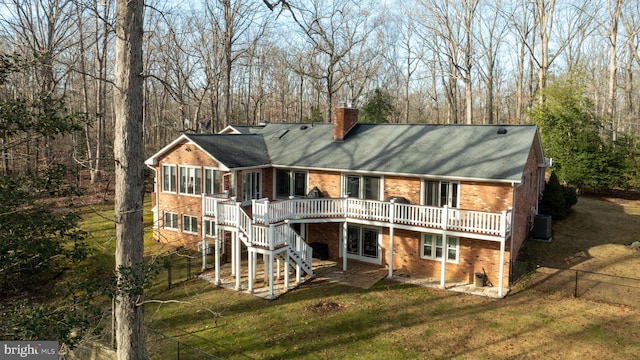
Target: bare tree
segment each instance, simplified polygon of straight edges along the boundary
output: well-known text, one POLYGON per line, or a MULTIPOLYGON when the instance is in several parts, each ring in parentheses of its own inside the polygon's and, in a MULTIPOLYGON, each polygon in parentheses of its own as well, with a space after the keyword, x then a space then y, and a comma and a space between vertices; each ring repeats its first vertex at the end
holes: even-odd
POLYGON ((609 25, 608 29, 609 51, 608 84, 608 88, 606 112, 607 119, 611 122, 612 134, 614 141, 617 137, 617 132, 619 128, 619 124, 614 124, 615 120, 616 91, 617 85, 617 70, 618 66, 617 61, 617 54, 618 30, 622 8, 622 0, 608 0, 609 25))
MULTIPOLYGON (((321 57, 322 68, 311 69, 307 76, 325 82, 326 87, 325 94, 327 98, 327 122, 332 122, 332 109, 334 105, 334 98, 345 82, 345 74, 341 71, 340 66, 347 54, 366 41, 372 30, 371 24, 367 22, 367 13, 371 10, 370 3, 360 3, 353 0, 338 0, 326 1, 314 0, 304 6, 296 7, 297 11, 292 10, 293 17, 303 31, 307 39, 321 57)), ((287 8, 292 9, 291 5, 285 2, 287 8)))
POLYGON ((142 108, 143 72, 143 59, 142 55, 144 0, 117 0, 116 11, 116 45, 114 91, 115 123, 114 157, 115 163, 115 179, 116 268, 118 291, 115 310, 117 354, 119 360, 132 359, 148 359, 145 344, 143 301, 144 260, 143 255, 143 202, 144 180, 143 166, 144 160, 142 108))
MULTIPOLYGON (((451 109, 457 109, 457 86, 454 81, 460 80, 464 83, 465 103, 465 122, 471 124, 473 120, 473 106, 472 69, 475 62, 474 58, 473 31, 474 21, 479 2, 478 0, 465 0, 459 3, 450 0, 422 1, 418 2, 424 10, 423 23, 428 31, 420 36, 427 41, 431 38, 432 47, 437 57, 442 56, 447 63, 443 67, 448 72, 446 84, 448 101, 451 109)), ((458 114, 451 113, 452 122, 457 122, 458 114)))
POLYGON ((499 53, 507 28, 504 22, 505 16, 501 11, 502 1, 498 0, 494 5, 488 6, 482 9, 482 13, 484 16, 479 19, 479 31, 474 37, 481 50, 481 61, 484 66, 478 66, 478 71, 485 83, 485 102, 486 106, 485 113, 484 122, 492 125, 495 121, 495 112, 494 105, 496 81, 496 68, 498 64, 499 53))

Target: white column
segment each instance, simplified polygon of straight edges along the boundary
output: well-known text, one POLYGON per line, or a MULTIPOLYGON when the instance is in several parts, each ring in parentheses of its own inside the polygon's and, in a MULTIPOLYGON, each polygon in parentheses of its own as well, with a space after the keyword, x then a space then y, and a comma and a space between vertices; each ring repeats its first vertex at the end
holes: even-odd
POLYGON ((255 261, 254 254, 251 248, 249 248, 247 257, 248 261, 248 290, 251 294, 253 291, 254 280, 255 274, 254 270, 255 268, 255 261))
POLYGON ((236 246, 236 234, 235 232, 231 232, 231 274, 233 277, 236 273, 236 255, 237 251, 236 246))
POLYGON ((443 230, 442 237, 442 247, 443 245, 441 264, 441 275, 440 284, 444 289, 445 285, 445 278, 446 264, 447 238, 448 218, 448 206, 444 204, 443 208, 442 225, 443 230))
POLYGON ((206 236, 204 233, 204 227, 203 227, 202 246, 202 269, 201 269, 203 272, 206 271, 207 255, 207 250, 208 252, 207 245, 206 236))
POLYGON ((346 220, 343 224, 343 271, 347 271, 347 244, 348 228, 346 220))
POLYGON ((273 260, 273 256, 269 254, 268 259, 269 257, 269 264, 268 268, 269 272, 269 293, 268 298, 273 300, 274 296, 274 276, 273 272, 274 272, 273 260))
POLYGON ((504 269, 505 255, 505 245, 506 239, 502 238, 500 242, 500 261, 499 270, 498 291, 498 296, 501 297, 503 296, 504 269))
POLYGON ((395 207, 395 200, 391 200, 390 209, 390 213, 389 244, 389 270, 388 277, 391 278, 393 277, 393 261, 394 239, 394 229, 395 207))
POLYGON ((290 259, 290 253, 289 255, 290 248, 285 251, 286 258, 285 256, 284 273, 284 286, 287 291, 289 288, 289 279, 290 259))
POLYGON ((241 240, 238 234, 234 232, 235 236, 236 248, 235 260, 236 258, 235 265, 235 277, 236 275, 235 288, 236 290, 240 290, 241 286, 241 245, 241 240))
MULTIPOLYGON (((446 250, 447 242, 447 233, 445 230, 442 235, 442 244, 443 246, 441 264, 441 273, 440 286, 444 288, 445 286, 445 279, 446 259, 446 254, 447 248, 446 250)), ((435 245, 434 243, 434 247, 435 249, 435 245)))
POLYGON ((270 255, 263 254, 263 263, 264 269, 263 274, 265 283, 268 279, 269 275, 269 266, 268 261, 270 261, 272 260, 270 255))
POLYGON ((214 240, 215 247, 214 251, 215 261, 214 259, 215 275, 215 283, 216 285, 220 285, 221 281, 220 280, 220 255, 221 257, 220 250, 220 237, 219 233, 216 232, 216 236, 214 240))

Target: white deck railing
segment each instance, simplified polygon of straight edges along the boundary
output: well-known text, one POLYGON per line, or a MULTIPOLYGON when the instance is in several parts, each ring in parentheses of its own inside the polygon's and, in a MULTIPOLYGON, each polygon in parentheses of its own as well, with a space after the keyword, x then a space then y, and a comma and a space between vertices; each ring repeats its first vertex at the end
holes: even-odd
MULTIPOLYGON (((315 199, 292 199, 270 203, 267 199, 254 200, 252 205, 253 217, 253 224, 267 226, 271 224, 277 224, 287 220, 333 218, 343 219, 347 218, 360 220, 391 223, 414 227, 435 228, 496 236, 504 236, 511 231, 511 211, 504 211, 497 213, 457 209, 446 207, 435 207, 350 198, 317 198, 315 199)), ((207 196, 203 198, 204 211, 206 216, 216 216, 218 224, 239 226, 248 231, 248 216, 241 216, 240 203, 207 196)), ((276 238, 271 241, 265 240, 263 246, 279 245, 281 241, 276 238)), ((254 242, 263 234, 256 234, 254 242)))

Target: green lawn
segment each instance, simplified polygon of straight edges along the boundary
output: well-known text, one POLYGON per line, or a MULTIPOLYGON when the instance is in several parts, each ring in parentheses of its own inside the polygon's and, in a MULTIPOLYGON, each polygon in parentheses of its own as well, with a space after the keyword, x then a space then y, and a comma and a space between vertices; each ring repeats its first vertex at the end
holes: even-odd
MULTIPOLYGON (((308 284, 273 301, 269 301, 219 288, 197 279, 177 283, 169 290, 161 279, 147 293, 147 300, 164 300, 170 303, 148 303, 145 309, 146 322, 150 328, 222 358, 235 359, 295 359, 300 358, 323 359, 442 359, 489 359, 536 358, 555 359, 635 359, 640 357, 640 312, 636 308, 565 297, 522 286, 519 290, 500 300, 417 287, 385 279, 367 290, 338 285, 322 285, 308 284)), ((177 351, 176 342, 158 340, 156 336, 146 345, 153 359, 176 359, 177 351)), ((94 240, 107 254, 111 245, 107 223, 100 225, 85 214, 86 230, 102 235, 94 240)), ((585 202, 577 207, 572 220, 584 227, 585 219, 600 203, 585 202)), ((148 241, 146 245, 149 253, 166 251, 160 244, 148 241)), ((198 357, 183 346, 180 358, 194 359, 198 357)), ((537 251, 543 255, 547 250, 543 244, 536 244, 537 251)), ((636 215, 625 220, 638 222, 640 228, 640 217, 636 215)), ((623 214, 625 209, 615 208, 623 214)))

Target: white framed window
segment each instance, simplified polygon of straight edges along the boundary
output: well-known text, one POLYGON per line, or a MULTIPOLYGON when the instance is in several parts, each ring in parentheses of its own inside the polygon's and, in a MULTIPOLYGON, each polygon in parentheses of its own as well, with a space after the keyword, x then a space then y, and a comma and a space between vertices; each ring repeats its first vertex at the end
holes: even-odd
POLYGON ((218 194, 222 193, 221 188, 221 175, 219 169, 209 168, 204 168, 204 193, 209 195, 218 194))
POLYGON ((348 197, 352 197, 371 200, 381 200, 381 195, 382 181, 381 177, 377 176, 355 175, 348 174, 343 176, 343 194, 348 197))
POLYGON ((179 190, 180 194, 200 195, 201 191, 201 167, 185 166, 179 166, 179 190))
POLYGON ((247 171, 242 173, 242 195, 243 205, 249 203, 253 199, 260 199, 262 192, 262 179, 260 171, 247 171))
POLYGON ((162 192, 176 192, 176 165, 166 165, 162 164, 162 192))
POLYGON ((168 212, 164 212, 164 221, 163 226, 165 229, 178 230, 178 214, 176 213, 168 212))
MULTIPOLYGON (((378 228, 353 225, 349 224, 347 230, 347 238, 342 240, 346 242, 346 254, 348 258, 356 259, 361 261, 379 264, 381 263, 381 230, 378 228)), ((343 251, 341 247, 341 252, 343 251)))
POLYGON ((423 204, 429 206, 434 206, 441 207, 446 205, 452 208, 459 208, 459 182, 425 180, 423 183, 423 204))
POLYGON ((182 218, 182 231, 186 233, 188 233, 197 234, 198 230, 197 229, 197 217, 195 216, 187 215, 183 215, 182 218))
POLYGON ((208 219, 204 220, 203 219, 204 235, 207 237, 214 237, 216 236, 215 231, 216 229, 214 220, 208 219))
POLYGON ((305 196, 307 192, 307 172, 303 171, 297 171, 282 169, 275 169, 275 183, 276 197, 283 198, 287 198, 291 196, 305 196))
POLYGON ((441 260, 444 254, 447 262, 452 262, 457 263, 459 255, 459 239, 456 237, 447 237, 446 245, 443 241, 442 235, 430 234, 423 234, 421 242, 421 257, 426 259, 441 260))

